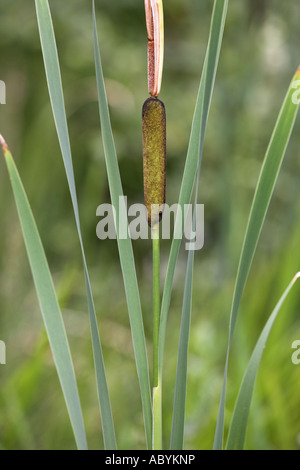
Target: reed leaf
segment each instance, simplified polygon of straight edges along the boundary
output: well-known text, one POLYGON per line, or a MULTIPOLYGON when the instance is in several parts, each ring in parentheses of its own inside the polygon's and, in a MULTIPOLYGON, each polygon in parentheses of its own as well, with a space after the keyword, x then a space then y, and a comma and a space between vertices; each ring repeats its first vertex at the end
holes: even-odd
POLYGON ((116 227, 118 247, 125 289, 135 356, 136 364, 140 387, 145 427, 147 446, 151 449, 152 419, 152 412, 150 388, 149 371, 143 322, 141 305, 136 273, 131 239, 128 237, 128 222, 125 208, 122 204, 123 192, 118 162, 111 126, 108 106, 101 61, 96 22, 95 5, 93 0, 93 17, 95 61, 99 108, 102 136, 110 193, 112 203, 116 212, 116 227), (122 220, 122 230, 123 234, 121 234, 119 225, 120 215, 122 220), (120 212, 124 212, 124 217, 120 212))
POLYGON ((266 343, 271 330, 284 301, 297 280, 300 276, 299 272, 290 283, 281 297, 269 318, 257 342, 244 375, 235 406, 228 437, 226 448, 228 450, 243 450, 245 442, 248 419, 249 411, 255 383, 261 360, 266 343))
MULTIPOLYGON (((202 154, 207 123, 215 80, 223 35, 228 4, 228 0, 215 0, 212 16, 208 46, 207 50, 195 109, 192 126, 189 145, 178 203, 182 207, 190 202, 191 197, 197 171, 201 164, 202 154)), ((180 247, 181 240, 174 238, 172 242, 162 300, 160 327, 159 350, 159 366, 160 374, 162 374, 165 339, 167 320, 171 297, 172 287, 176 263, 180 247)), ((176 227, 184 223, 180 218, 176 216, 175 223, 174 233, 177 231, 176 227)))
POLYGON ((107 383, 101 343, 99 333, 93 297, 88 270, 82 236, 81 231, 77 198, 71 151, 63 94, 61 75, 53 25, 48 0, 35 0, 36 9, 41 43, 48 86, 51 104, 64 164, 72 201, 76 224, 82 255, 86 288, 88 307, 90 322, 96 377, 98 395, 101 413, 104 444, 106 449, 115 449, 116 445, 115 434, 107 383))
POLYGON ((242 249, 236 279, 230 316, 229 336, 222 390, 217 421, 214 443, 214 448, 219 450, 223 448, 224 418, 226 387, 230 347, 240 304, 259 238, 281 166, 294 125, 299 107, 299 103, 293 99, 295 91, 295 83, 300 77, 300 67, 294 76, 285 98, 274 129, 263 163, 256 187, 242 249))
POLYGON ((11 154, 1 136, 0 137, 11 182, 27 252, 41 311, 48 337, 54 361, 64 396, 75 438, 78 449, 84 450, 87 449, 87 444, 83 419, 72 359, 67 337, 61 313, 49 267, 40 237, 32 211, 19 174, 11 154))
MULTIPOLYGON (((195 252, 192 248, 188 252, 183 301, 181 320, 178 354, 175 387, 174 397, 173 414, 171 438, 170 449, 175 450, 180 450, 183 448, 184 428, 187 382, 188 354, 188 349, 190 330, 192 306, 192 297, 193 275, 195 252)), ((199 176, 199 168, 196 182, 195 195, 193 216, 192 225, 192 231, 195 232, 196 224, 196 208, 198 192, 199 176)))

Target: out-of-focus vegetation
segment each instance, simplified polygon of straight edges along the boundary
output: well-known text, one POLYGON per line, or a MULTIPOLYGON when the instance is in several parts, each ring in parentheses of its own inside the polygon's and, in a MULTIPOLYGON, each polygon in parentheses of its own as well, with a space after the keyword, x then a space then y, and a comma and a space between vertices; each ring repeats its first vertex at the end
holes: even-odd
MULTIPOLYGON (((186 449, 211 449, 221 389, 231 300, 238 259, 254 189, 264 154, 285 92, 300 61, 299 46, 300 9, 297 1, 233 0, 230 4, 204 152, 200 181, 199 202, 205 203, 205 245, 195 258, 194 295, 189 357, 185 444, 186 449)), ((62 307, 76 369, 90 448, 102 448, 102 442, 81 257, 72 209, 50 107, 33 2, 2 0, 0 6, 0 77, 7 85, 7 104, 0 107, 0 130, 12 149, 38 224, 62 307)), ((119 448, 145 448, 141 406, 125 298, 115 241, 99 241, 96 236, 96 208, 100 203, 110 202, 100 132, 94 68, 91 5, 87 0, 51 1, 50 5, 54 21, 63 79, 83 233, 93 286, 119 448)), ((0 447, 4 449, 36 449, 75 448, 74 441, 61 391, 45 334, 4 162, 0 160, 0 338, 7 344, 7 365, 0 365, 0 447)), ((299 120, 290 143, 260 241, 243 300, 230 363, 226 420, 228 424, 244 369, 259 332, 287 284, 300 268, 300 205, 299 198, 300 166, 299 120)), ((98 0, 97 7, 101 53, 124 191, 130 203, 143 201, 141 130, 141 106, 147 95, 144 2, 131 0, 98 0)), ((193 112, 206 46, 212 1, 174 0, 165 4, 165 64, 161 96, 167 109, 167 203, 175 203, 178 197, 193 112)), ((300 337, 300 289, 296 287, 285 304, 265 350, 251 410, 247 443, 249 449, 296 449, 300 447, 300 367, 291 363, 292 342, 300 337)), ((169 443, 186 253, 182 249, 175 280, 166 343, 163 406, 165 447, 169 443)), ((151 294, 151 242, 138 240, 134 245, 146 334, 151 352, 152 315, 151 294)), ((160 248, 164 272, 168 258, 169 242, 165 241, 160 248)))

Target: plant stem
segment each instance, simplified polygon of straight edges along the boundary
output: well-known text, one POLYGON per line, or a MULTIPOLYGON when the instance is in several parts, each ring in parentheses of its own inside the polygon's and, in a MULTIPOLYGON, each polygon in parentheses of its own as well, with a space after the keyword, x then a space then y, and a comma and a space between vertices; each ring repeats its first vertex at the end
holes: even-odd
POLYGON ((162 392, 161 385, 159 382, 158 385, 153 388, 153 415, 152 438, 152 450, 162 450, 162 392))
POLYGON ((158 345, 159 333, 160 311, 160 260, 159 237, 159 229, 157 224, 152 229, 153 256, 153 387, 156 387, 158 384, 158 345))
POLYGON ((160 261, 159 238, 159 227, 158 224, 152 227, 153 258, 153 435, 152 444, 153 450, 160 450, 162 447, 162 422, 161 391, 161 384, 159 384, 158 375, 158 350, 159 334, 160 312, 160 261))

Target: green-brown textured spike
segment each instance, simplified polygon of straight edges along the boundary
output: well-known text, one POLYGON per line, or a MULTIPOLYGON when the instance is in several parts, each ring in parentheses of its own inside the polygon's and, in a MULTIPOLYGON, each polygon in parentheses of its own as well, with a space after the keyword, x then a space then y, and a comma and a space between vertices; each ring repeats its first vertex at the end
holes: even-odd
POLYGON ((142 114, 143 122, 143 163, 144 185, 144 193, 145 205, 147 209, 148 220, 148 224, 152 226, 158 223, 161 217, 165 201, 166 183, 166 118, 165 107, 162 101, 156 98, 151 97, 144 102, 142 114))

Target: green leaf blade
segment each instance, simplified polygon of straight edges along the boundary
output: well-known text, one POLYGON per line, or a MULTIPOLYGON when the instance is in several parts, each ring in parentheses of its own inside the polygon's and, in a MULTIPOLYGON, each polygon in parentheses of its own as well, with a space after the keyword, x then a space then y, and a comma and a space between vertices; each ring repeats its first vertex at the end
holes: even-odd
POLYGON ((225 400, 229 355, 230 348, 239 308, 246 283, 263 225, 283 160, 299 109, 299 103, 293 101, 293 95, 295 91, 294 84, 300 77, 300 69, 298 69, 289 88, 281 109, 268 147, 258 180, 250 212, 239 263, 230 315, 229 338, 225 366, 224 376, 217 422, 214 443, 214 449, 219 450, 223 448, 224 420, 225 400))
MULTIPOLYGON (((129 237, 125 238, 120 237, 118 222, 116 226, 118 247, 129 315, 138 376, 139 380, 145 426, 146 438, 148 448, 151 449, 152 421, 152 411, 148 362, 141 306, 138 286, 131 241, 129 237)), ((117 157, 112 132, 103 75, 97 30, 95 8, 94 0, 93 2, 94 49, 99 108, 103 143, 109 186, 112 204, 116 212, 116 220, 119 221, 120 213, 124 213, 122 230, 127 232, 128 228, 128 224, 126 210, 122 202, 123 192, 117 157)))
POLYGON ((52 19, 50 10, 48 0, 35 0, 36 9, 41 43, 50 98, 55 123, 69 187, 70 191, 82 256, 89 314, 91 331, 97 388, 99 402, 102 421, 103 436, 105 448, 113 450, 117 448, 112 414, 107 383, 102 349, 93 297, 85 253, 81 231, 77 198, 70 143, 64 100, 59 62, 52 19))
POLYGON ((7 165, 20 221, 29 261, 40 306, 52 353, 64 396, 70 419, 78 449, 82 450, 87 449, 87 444, 81 408, 73 364, 62 316, 56 295, 51 275, 42 244, 34 218, 22 183, 12 156, 2 138, 1 139, 7 165))
POLYGON ((264 349, 270 332, 284 301, 297 280, 300 276, 299 272, 291 282, 283 294, 269 318, 256 344, 244 375, 235 406, 228 437, 226 448, 228 450, 244 450, 249 412, 255 383, 259 368, 264 349))
MULTIPOLYGON (((187 264, 185 280, 183 301, 181 319, 177 366, 174 399, 172 427, 170 449, 173 450, 182 450, 183 446, 185 410, 186 400, 187 382, 188 350, 190 330, 192 307, 192 298, 193 276, 194 266, 195 250, 190 249, 187 258, 187 264)), ((198 170, 195 192, 192 225, 192 232, 195 232, 196 226, 196 207, 198 194, 199 178, 199 168, 198 170)))
MULTIPOLYGON (((228 0, 215 0, 214 5, 211 24, 209 41, 204 64, 193 120, 189 144, 179 198, 179 205, 183 208, 185 204, 189 204, 191 198, 197 171, 201 164, 202 154, 206 129, 219 58, 228 6, 228 0)), ((166 276, 162 300, 160 326, 159 349, 159 369, 160 375, 162 375, 164 348, 167 324, 168 313, 171 299, 172 287, 177 259, 180 247, 181 240, 174 238, 172 242, 166 276)), ((179 225, 184 223, 176 216, 174 232, 179 225)))

